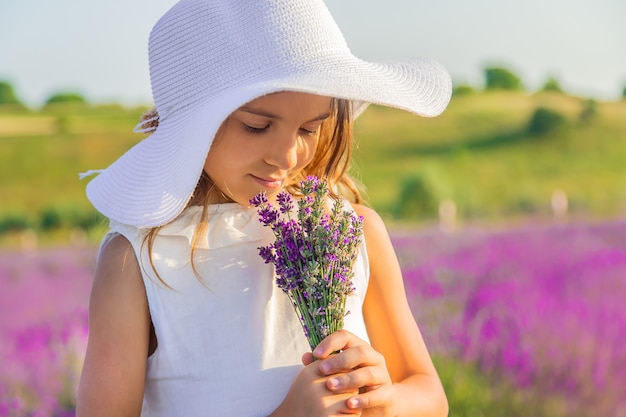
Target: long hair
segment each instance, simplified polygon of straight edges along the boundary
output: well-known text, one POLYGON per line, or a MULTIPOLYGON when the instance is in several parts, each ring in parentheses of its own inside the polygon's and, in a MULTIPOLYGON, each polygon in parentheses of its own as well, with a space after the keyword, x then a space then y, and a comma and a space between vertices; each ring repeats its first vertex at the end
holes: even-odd
MULTIPOLYGON (((331 99, 331 116, 323 122, 320 128, 318 143, 314 157, 311 162, 284 188, 293 195, 300 195, 299 182, 309 175, 313 175, 327 182, 331 198, 335 199, 346 198, 355 203, 360 203, 362 199, 357 184, 348 173, 352 149, 353 133, 353 126, 351 102, 341 99, 331 99)), ((194 261, 198 238, 206 233, 208 229, 208 215, 210 205, 217 200, 219 195, 223 195, 207 174, 203 172, 189 201, 188 206, 202 206, 201 215, 193 236, 190 255, 192 268, 197 278, 202 281, 194 261)), ((148 230, 144 238, 144 243, 147 247, 151 266, 162 283, 169 287, 156 270, 152 256, 154 244, 162 225, 148 230)), ((142 115, 142 120, 152 119, 151 126, 155 128, 158 123, 158 113, 153 109, 142 115)))

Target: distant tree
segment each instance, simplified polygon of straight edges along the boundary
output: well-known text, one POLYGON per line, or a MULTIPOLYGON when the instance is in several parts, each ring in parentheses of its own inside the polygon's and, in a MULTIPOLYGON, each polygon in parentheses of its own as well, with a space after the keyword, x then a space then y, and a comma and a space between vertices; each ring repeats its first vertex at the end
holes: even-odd
POLYGON ((626 99, 626 87, 625 85, 622 91, 622 98, 625 99, 626 99))
POLYGON ((555 131, 566 125, 567 123, 565 116, 558 112, 544 107, 538 107, 531 117, 528 126, 528 131, 531 135, 542 136, 555 131))
POLYGON ((523 86, 520 78, 508 69, 500 67, 489 67, 484 69, 485 79, 485 90, 523 90, 523 86))
POLYGON ((558 80, 554 77, 550 77, 544 84, 541 89, 541 91, 549 91, 560 92, 562 93, 563 91, 558 80))
POLYGON ((41 226, 42 230, 48 231, 54 229, 61 228, 63 219, 60 213, 57 209, 53 208, 46 208, 41 214, 41 226))
POLYGON ((85 98, 81 95, 77 93, 71 92, 65 92, 61 93, 57 93, 51 96, 47 99, 45 103, 46 105, 58 103, 72 103, 85 104, 86 102, 85 98))
POLYGON ((401 183, 400 194, 392 209, 392 213, 395 218, 411 219, 422 218, 431 218, 436 217, 437 209, 437 203, 432 188, 426 179, 421 175, 417 174, 404 178, 401 183))
POLYGON ((584 124, 589 123, 597 116, 598 112, 598 104, 596 100, 592 99, 588 99, 582 102, 582 109, 579 115, 579 121, 584 124))
POLYGON ((4 81, 0 81, 0 105, 6 104, 13 105, 21 105, 21 103, 16 96, 14 92, 13 86, 9 83, 4 81))
POLYGON ((3 214, 0 218, 0 234, 13 231, 21 231, 26 230, 32 227, 30 220, 26 218, 23 214, 13 214, 3 214))

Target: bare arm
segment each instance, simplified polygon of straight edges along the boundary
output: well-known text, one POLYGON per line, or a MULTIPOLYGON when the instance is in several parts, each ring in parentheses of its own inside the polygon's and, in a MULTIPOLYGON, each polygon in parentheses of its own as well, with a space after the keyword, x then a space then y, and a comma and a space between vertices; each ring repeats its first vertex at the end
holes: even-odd
POLYGON ((438 376, 408 304, 401 271, 396 255, 382 219, 372 210, 359 206, 358 211, 366 217, 365 229, 367 246, 370 263, 370 282, 365 300, 364 313, 370 341, 375 349, 383 355, 396 391, 394 397, 395 408, 397 416, 443 416, 448 414, 447 400, 438 376))
POLYGON ((348 373, 338 378, 339 386, 328 385, 329 389, 337 392, 358 387, 362 393, 348 400, 350 408, 362 410, 362 416, 422 416, 442 417, 448 414, 448 404, 441 383, 408 304, 399 263, 382 219, 377 213, 366 207, 355 205, 355 210, 365 218, 364 231, 370 265, 370 280, 364 304, 364 317, 370 340, 371 346, 350 333, 345 331, 336 332, 322 341, 314 353, 320 360, 320 371, 326 362, 331 366, 323 373, 330 375, 342 372, 348 373), (335 350, 344 350, 339 355, 329 355, 335 350))
POLYGON ((77 409, 77 417, 117 416, 140 417, 145 380, 146 364, 149 343, 150 319, 145 289, 136 257, 129 242, 123 236, 116 236, 103 247, 96 268, 89 306, 89 339, 78 392, 77 409))

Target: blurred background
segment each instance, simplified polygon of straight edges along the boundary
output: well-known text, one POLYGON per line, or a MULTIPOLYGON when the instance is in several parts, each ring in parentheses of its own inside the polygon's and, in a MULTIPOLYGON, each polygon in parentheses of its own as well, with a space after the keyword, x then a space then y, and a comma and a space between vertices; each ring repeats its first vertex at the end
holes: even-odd
MULTIPOLYGON (((623 384, 626 379, 626 352, 622 340, 626 330, 626 221, 626 57, 624 53, 626 4, 620 0, 581 1, 549 0, 456 2, 327 0, 328 5, 356 56, 375 60, 427 55, 443 63, 453 76, 454 94, 449 108, 438 118, 426 119, 372 105, 355 123, 356 144, 352 172, 367 188, 367 201, 385 217, 403 268, 409 300, 446 387, 453 416, 626 416, 623 384)), ((107 224, 89 205, 77 173, 105 167, 144 136, 131 132, 139 117, 151 104, 146 44, 151 27, 174 0, 83 2, 77 0, 0 2, 0 416, 74 416, 74 397, 87 335, 87 305, 97 246, 107 224)))

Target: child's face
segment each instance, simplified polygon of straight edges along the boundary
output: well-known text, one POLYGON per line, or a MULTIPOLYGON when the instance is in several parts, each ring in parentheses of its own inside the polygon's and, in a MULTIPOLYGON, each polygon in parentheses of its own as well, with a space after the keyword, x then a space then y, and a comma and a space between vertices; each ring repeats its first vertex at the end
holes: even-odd
POLYGON ((239 108, 224 121, 210 149, 205 164, 204 169, 215 185, 230 199, 245 206, 249 206, 249 200, 261 191, 265 191, 270 199, 283 189, 313 158, 317 147, 320 127, 323 121, 330 117, 331 99, 327 97, 295 92, 280 92, 258 98, 239 108))

